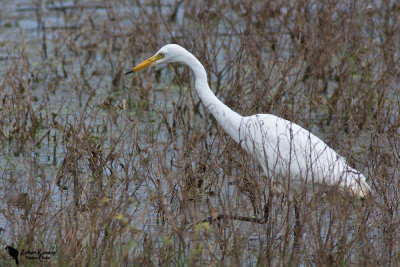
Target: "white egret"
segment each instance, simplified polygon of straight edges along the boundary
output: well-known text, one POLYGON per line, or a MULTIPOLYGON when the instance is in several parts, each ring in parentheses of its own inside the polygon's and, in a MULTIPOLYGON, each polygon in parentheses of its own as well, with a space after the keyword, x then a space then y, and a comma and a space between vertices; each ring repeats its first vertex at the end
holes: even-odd
POLYGON ((160 49, 156 54, 138 65, 126 74, 138 71, 149 66, 153 66, 160 63, 179 62, 188 65, 195 75, 195 88, 205 106, 227 133, 245 150, 258 161, 266 176, 272 179, 273 191, 279 191, 285 193, 290 193, 296 196, 306 190, 311 188, 315 185, 337 186, 352 193, 356 196, 363 198, 367 196, 371 190, 365 179, 364 175, 349 166, 344 158, 339 155, 319 138, 295 123, 270 114, 258 114, 250 116, 242 116, 232 110, 219 100, 211 90, 208 84, 206 71, 197 58, 181 46, 174 44, 168 44, 160 49))

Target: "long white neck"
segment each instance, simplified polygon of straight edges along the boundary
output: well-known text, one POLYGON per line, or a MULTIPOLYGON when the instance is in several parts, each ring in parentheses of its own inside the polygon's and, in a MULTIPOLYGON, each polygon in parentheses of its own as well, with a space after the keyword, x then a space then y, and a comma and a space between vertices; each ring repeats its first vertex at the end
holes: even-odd
POLYGON ((195 88, 199 95, 203 103, 206 107, 211 113, 226 132, 239 144, 239 129, 242 118, 242 116, 232 110, 217 98, 210 88, 207 81, 207 75, 205 70, 203 66, 196 57, 191 54, 192 53, 185 51, 187 52, 179 61, 189 66, 192 70, 195 76, 195 88))

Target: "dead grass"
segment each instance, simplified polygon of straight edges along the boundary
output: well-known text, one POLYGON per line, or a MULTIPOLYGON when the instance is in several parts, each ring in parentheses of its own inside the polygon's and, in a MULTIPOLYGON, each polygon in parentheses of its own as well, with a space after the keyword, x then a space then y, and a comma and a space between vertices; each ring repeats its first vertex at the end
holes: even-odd
MULTIPOLYGON (((377 4, 372 1, 229 1, 197 2, 174 0, 168 3, 153 1, 86 1, 79 5, 37 1, 14 6, 8 0, 0 17, 4 30, 1 34, 0 133, 1 154, 0 161, 1 218, 0 225, 5 231, 0 234, 0 246, 10 245, 22 251, 56 251, 45 262, 52 265, 106 266, 157 265, 169 266, 184 265, 262 265, 356 265, 360 266, 395 265, 400 261, 399 226, 400 113, 399 96, 400 6, 394 1, 383 1, 377 4), (292 205, 283 194, 273 196, 269 222, 264 225, 225 220, 211 225, 202 221, 218 213, 259 217, 268 198, 268 182, 259 168, 224 132, 202 105, 193 89, 193 80, 188 69, 174 63, 163 69, 151 69, 130 77, 121 75, 132 66, 155 52, 165 43, 178 43, 196 55, 206 68, 212 89, 221 100, 241 114, 271 113, 295 122, 319 136, 367 176, 373 191, 372 198, 364 204, 333 190, 300 201, 302 235, 294 237, 293 228, 295 218, 292 205)), ((20 254, 20 262, 32 265, 43 263, 20 254)), ((3 250, 1 264, 9 264, 13 261, 3 250)))

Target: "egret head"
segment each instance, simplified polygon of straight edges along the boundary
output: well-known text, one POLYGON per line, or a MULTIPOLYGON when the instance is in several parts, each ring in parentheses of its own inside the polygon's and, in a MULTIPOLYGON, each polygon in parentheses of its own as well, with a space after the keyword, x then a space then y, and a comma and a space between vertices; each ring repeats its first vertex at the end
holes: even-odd
POLYGON ((178 45, 174 44, 169 44, 164 46, 153 56, 134 67, 132 70, 124 74, 129 74, 138 71, 147 67, 156 65, 160 63, 177 62, 181 61, 182 56, 187 52, 184 48, 178 45))

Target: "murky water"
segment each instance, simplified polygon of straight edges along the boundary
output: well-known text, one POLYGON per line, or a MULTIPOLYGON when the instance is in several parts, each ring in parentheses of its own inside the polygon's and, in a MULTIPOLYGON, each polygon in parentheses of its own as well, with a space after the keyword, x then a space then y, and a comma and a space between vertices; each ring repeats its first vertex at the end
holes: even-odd
MULTIPOLYGON (((119 213, 108 212, 113 205, 122 207, 118 211, 129 219, 129 225, 142 235, 130 251, 143 252, 146 236, 150 235, 155 247, 162 249, 167 235, 175 244, 187 243, 187 254, 196 232, 194 226, 214 213, 226 213, 251 217, 255 213, 262 214, 262 203, 268 192, 266 182, 256 163, 236 151, 229 138, 221 137, 214 122, 198 101, 188 82, 179 80, 184 69, 175 66, 155 69, 156 77, 150 77, 147 71, 142 72, 139 77, 121 75, 133 65, 155 52, 146 47, 134 50, 139 54, 123 53, 131 39, 150 38, 139 28, 131 29, 132 21, 141 20, 141 25, 151 24, 154 13, 167 14, 177 5, 174 1, 157 4, 141 1, 143 6, 115 4, 113 9, 104 4, 83 3, 80 7, 72 2, 53 3, 4 0, 0 12, 0 75, 4 83, 0 98, 3 108, 12 95, 6 79, 20 79, 21 105, 28 102, 33 111, 28 115, 20 114, 20 120, 36 115, 41 125, 35 128, 28 122, 26 127, 36 131, 33 138, 21 145, 16 138, 4 138, 0 155, 0 185, 2 189, 0 227, 5 229, 0 238, 1 245, 26 241, 18 233, 29 233, 32 218, 41 218, 34 210, 46 213, 47 240, 57 240, 56 230, 70 214, 76 200, 80 204, 82 221, 91 221, 95 216, 117 218, 119 213), (86 162, 94 152, 112 158, 112 151, 119 156, 117 162, 108 162, 101 175, 105 179, 96 185, 93 163, 77 166, 78 176, 82 181, 79 190, 75 190, 72 174, 65 171, 64 178, 58 178, 66 158, 76 149, 68 139, 78 129, 76 142, 82 141, 85 134, 90 135, 91 142, 80 144, 88 151, 76 162, 86 162), (242 177, 251 177, 261 189, 259 193, 262 199, 253 204, 242 177), (184 196, 186 174, 205 181, 198 191, 184 196), (202 144, 180 154, 191 138, 202 138, 202 144), (94 198, 104 214, 89 211, 94 198), (190 234, 182 238, 175 234, 181 230, 190 234), (246 173, 238 169, 246 163, 246 173), (231 159, 226 155, 233 152, 237 153, 231 159), (208 173, 200 168, 208 168, 208 173)), ((275 196, 271 215, 274 219, 268 236, 265 225, 237 222, 225 222, 222 228, 212 226, 214 236, 203 237, 205 246, 217 257, 222 256, 216 236, 228 243, 238 242, 245 253, 241 258, 244 265, 255 266, 260 250, 271 244, 276 244, 277 255, 285 251, 277 245, 286 238, 293 238, 294 215, 283 196, 275 196), (236 232, 240 232, 243 240, 233 240, 236 232)), ((224 86, 231 84, 229 80, 239 58, 231 59, 226 51, 239 52, 243 36, 231 30, 229 23, 218 23, 215 27, 216 38, 203 41, 209 46, 211 88, 218 88, 218 82, 224 86), (215 44, 221 47, 216 54, 215 44), (231 68, 223 69, 231 63, 231 68)), ((271 80, 271 93, 279 91, 282 84, 295 87, 295 95, 286 94, 280 100, 304 105, 304 113, 308 119, 299 121, 309 124, 309 130, 330 142, 331 129, 311 122, 320 120, 327 115, 314 112, 303 93, 309 90, 296 83, 303 66, 299 64, 290 70, 283 82, 278 79, 284 71, 279 67, 270 67, 270 80, 264 80, 255 74, 246 76, 253 85, 261 87, 271 80)), ((313 214, 302 214, 307 223, 302 238, 309 241, 308 245, 317 247, 317 241, 326 239, 331 228, 328 223, 335 215, 336 209, 324 204, 315 209, 313 214), (320 232, 313 232, 314 221, 320 232)), ((185 23, 186 1, 177 7, 174 23, 158 25, 160 32, 169 32, 164 36, 153 36, 157 45, 188 37, 181 32, 181 25, 185 23)), ((363 164, 360 156, 373 141, 373 135, 365 130, 351 147, 359 161, 354 161, 366 174, 372 173, 373 163, 363 164)), ((278 44, 282 46, 280 60, 290 62, 294 53, 289 33, 281 35, 278 44)), ((346 214, 348 225, 344 226, 348 234, 337 245, 353 242, 358 232, 355 216, 346 214)), ((386 85, 395 89, 386 93, 393 99, 394 107, 388 117, 394 123, 398 109, 398 79, 386 85)), ((9 123, 16 121, 16 112, 3 117, 3 123, 9 128, 2 128, 2 134, 8 137, 19 132, 16 126, 9 123)), ((246 32, 245 16, 231 10, 226 16, 238 21, 237 31, 246 32)), ((273 50, 269 47, 257 47, 266 64, 275 64, 273 50)), ((371 226, 377 221, 367 223, 372 230, 365 235, 371 240, 380 239, 384 234, 381 228, 371 226)), ((346 254, 350 263, 355 261, 364 244, 357 244, 355 252, 346 254)), ((332 81, 327 84, 325 95, 331 96, 339 85, 332 81)), ((252 103, 252 94, 249 88, 241 99, 242 103, 252 103)), ((121 234, 121 246, 132 239, 129 234, 121 234)), ((272 112, 286 114, 284 108, 272 106, 272 112)), ((346 131, 340 131, 334 138, 345 139, 346 131)), ((393 167, 388 172, 398 179, 398 171, 393 167)), ((251 66, 242 65, 242 72, 252 72, 251 66)), ((290 11, 285 7, 281 7, 281 17, 290 11)), ((390 143, 380 144, 390 152, 390 143)), ((379 76, 380 63, 373 68, 379 76)), ((281 21, 272 19, 271 25, 278 25, 281 21)), ((214 9, 204 11, 212 17, 214 9)), ((311 252, 302 259, 315 257, 311 252)), ((361 78, 354 74, 354 84, 361 78)), ((374 218, 381 218, 376 208, 374 218)), ((342 151, 349 148, 345 145, 341 145, 342 151)), ((277 33, 265 32, 265 36, 277 33)), ((376 44, 383 41, 375 38, 376 44)), ((304 206, 313 204, 305 201, 304 206)), ((203 30, 199 25, 198 34, 203 30)))

